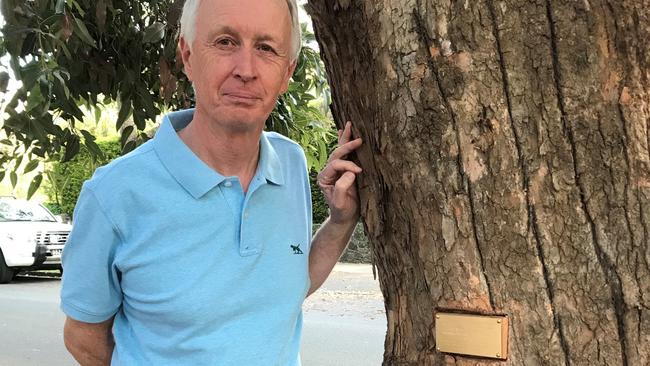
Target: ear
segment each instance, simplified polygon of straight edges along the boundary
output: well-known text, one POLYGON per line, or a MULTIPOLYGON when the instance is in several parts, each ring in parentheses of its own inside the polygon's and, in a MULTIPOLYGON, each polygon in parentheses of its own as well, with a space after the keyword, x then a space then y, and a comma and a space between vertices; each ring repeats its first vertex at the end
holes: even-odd
POLYGON ((297 59, 291 63, 287 69, 287 72, 284 77, 282 87, 280 90, 280 95, 286 93, 288 89, 289 82, 295 70, 297 63, 297 59))
POLYGON ((180 37, 179 44, 180 51, 182 62, 183 62, 184 72, 188 78, 189 81, 193 81, 192 76, 192 66, 190 60, 191 53, 190 44, 186 41, 184 37, 180 37))

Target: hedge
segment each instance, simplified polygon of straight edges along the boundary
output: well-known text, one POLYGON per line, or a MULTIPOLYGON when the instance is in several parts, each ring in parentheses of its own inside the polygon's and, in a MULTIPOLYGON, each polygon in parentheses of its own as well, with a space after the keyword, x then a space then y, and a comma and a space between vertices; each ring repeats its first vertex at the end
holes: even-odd
POLYGON ((50 201, 45 205, 51 209, 56 214, 61 214, 71 217, 84 181, 88 180, 92 175, 97 167, 101 166, 120 156, 122 150, 120 145, 120 141, 116 139, 96 142, 103 153, 104 157, 93 160, 88 152, 83 146, 79 153, 71 160, 65 163, 57 162, 51 163, 49 167, 46 171, 48 181, 45 187, 45 191, 50 201))

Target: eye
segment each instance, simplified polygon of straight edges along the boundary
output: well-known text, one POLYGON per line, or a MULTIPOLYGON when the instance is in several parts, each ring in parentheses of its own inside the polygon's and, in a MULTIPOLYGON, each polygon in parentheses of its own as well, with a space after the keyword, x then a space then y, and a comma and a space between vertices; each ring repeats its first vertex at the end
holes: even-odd
POLYGON ((220 38, 215 41, 215 45, 219 46, 220 47, 227 48, 235 46, 236 44, 234 40, 232 38, 224 37, 225 38, 220 38))
POLYGON ((271 53, 276 54, 275 49, 271 46, 267 44, 260 44, 258 47, 259 50, 263 52, 271 53))

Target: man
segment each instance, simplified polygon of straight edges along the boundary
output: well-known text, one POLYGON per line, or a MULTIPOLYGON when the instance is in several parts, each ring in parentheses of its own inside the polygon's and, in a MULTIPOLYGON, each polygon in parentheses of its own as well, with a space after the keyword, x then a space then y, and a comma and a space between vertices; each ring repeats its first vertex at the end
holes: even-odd
POLYGON ((295 0, 187 0, 182 17, 180 47, 186 73, 195 87, 197 109, 172 113, 165 118, 154 139, 98 171, 84 185, 74 214, 75 224, 63 256, 62 310, 68 315, 64 331, 65 345, 81 365, 298 365, 303 300, 324 282, 349 240, 358 216, 358 200, 353 181, 361 169, 344 157, 362 144, 360 139, 352 140, 350 123, 339 134, 339 145, 318 178, 332 214, 312 240, 310 194, 305 158, 298 145, 277 134, 261 131, 279 95, 287 90, 300 45, 300 31, 295 0))

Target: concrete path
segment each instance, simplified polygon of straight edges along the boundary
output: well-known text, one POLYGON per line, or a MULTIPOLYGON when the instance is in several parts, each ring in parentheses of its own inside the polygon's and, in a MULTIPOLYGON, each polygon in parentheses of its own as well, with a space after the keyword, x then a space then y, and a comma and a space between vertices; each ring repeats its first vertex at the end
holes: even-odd
POLYGON ((383 298, 379 289, 378 281, 373 279, 372 270, 369 265, 347 264, 339 263, 323 286, 305 301, 303 306, 305 321, 303 339, 302 356, 303 366, 376 366, 381 365, 384 347, 383 347, 386 330, 386 321, 383 298))

